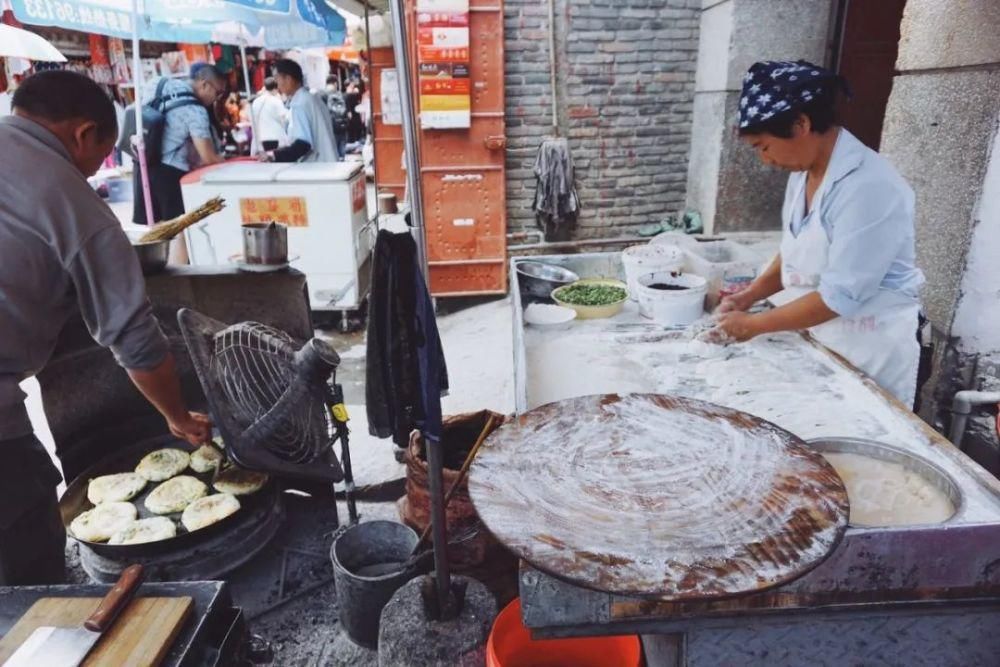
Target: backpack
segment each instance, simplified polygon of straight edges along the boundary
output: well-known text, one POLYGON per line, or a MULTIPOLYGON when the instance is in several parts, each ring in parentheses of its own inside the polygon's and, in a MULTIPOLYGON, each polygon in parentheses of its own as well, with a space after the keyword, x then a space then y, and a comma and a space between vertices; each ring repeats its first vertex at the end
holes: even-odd
MULTIPOLYGON (((168 79, 162 78, 157 85, 154 98, 142 106, 142 130, 147 164, 159 164, 163 158, 162 148, 167 112, 185 106, 202 104, 192 92, 184 91, 164 97, 163 91, 168 79)), ((136 133, 135 104, 131 104, 126 109, 117 148, 134 159, 138 159, 131 140, 136 133)))
POLYGON ((327 96, 327 104, 334 130, 337 134, 345 132, 348 124, 347 117, 347 108, 342 94, 338 92, 330 92, 327 96))

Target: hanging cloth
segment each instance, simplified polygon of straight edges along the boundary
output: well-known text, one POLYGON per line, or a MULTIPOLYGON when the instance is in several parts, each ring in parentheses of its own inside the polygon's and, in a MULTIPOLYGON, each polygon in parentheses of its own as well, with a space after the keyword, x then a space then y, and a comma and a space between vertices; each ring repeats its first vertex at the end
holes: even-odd
POLYGON ((407 447, 411 430, 418 429, 430 440, 439 441, 441 434, 441 413, 440 398, 448 389, 447 371, 432 302, 417 261, 415 241, 409 233, 396 234, 383 230, 378 235, 374 252, 367 338, 366 381, 366 404, 370 434, 380 438, 392 437, 397 446, 407 447))
POLYGON ((565 240, 576 226, 580 206, 575 186, 573 166, 568 143, 565 138, 550 138, 543 141, 537 153, 534 168, 536 183, 535 197, 532 207, 536 215, 536 221, 548 241, 565 240))

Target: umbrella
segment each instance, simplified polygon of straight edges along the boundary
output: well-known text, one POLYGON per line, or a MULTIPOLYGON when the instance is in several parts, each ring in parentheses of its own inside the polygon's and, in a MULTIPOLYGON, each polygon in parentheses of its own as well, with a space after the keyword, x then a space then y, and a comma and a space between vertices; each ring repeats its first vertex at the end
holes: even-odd
POLYGON ((4 24, 0 24, 0 57, 14 57, 37 61, 54 62, 64 62, 68 60, 56 48, 40 36, 25 30, 4 24))

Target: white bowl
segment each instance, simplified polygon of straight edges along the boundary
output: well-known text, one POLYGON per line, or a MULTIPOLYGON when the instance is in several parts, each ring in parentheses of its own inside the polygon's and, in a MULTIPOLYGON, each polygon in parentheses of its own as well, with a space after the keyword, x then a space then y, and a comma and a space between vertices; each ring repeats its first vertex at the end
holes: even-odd
POLYGON ((524 313, 524 319, 527 324, 541 329, 556 330, 567 328, 573 320, 577 318, 577 313, 574 309, 552 304, 533 303, 528 306, 524 313))

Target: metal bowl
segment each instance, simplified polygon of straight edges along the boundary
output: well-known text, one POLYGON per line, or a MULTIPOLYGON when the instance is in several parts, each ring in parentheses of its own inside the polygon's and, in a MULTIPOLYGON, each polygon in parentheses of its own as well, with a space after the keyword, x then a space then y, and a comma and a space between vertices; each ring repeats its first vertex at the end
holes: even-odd
POLYGON ((131 232, 127 234, 139 260, 143 273, 147 275, 158 273, 166 267, 169 254, 170 240, 146 242, 139 243, 139 238, 146 232, 131 232))
POLYGON ((554 289, 578 281, 580 277, 574 272, 559 266, 532 261, 517 262, 516 268, 521 292, 526 295, 544 299, 548 299, 554 289))
MULTIPOLYGON (((816 451, 823 453, 849 453, 898 464, 918 475, 947 496, 954 507, 954 513, 940 524, 950 521, 961 512, 964 501, 963 493, 957 483, 943 470, 935 464, 903 449, 875 441, 858 438, 832 437, 808 440, 807 444, 816 451)), ((857 524, 853 523, 849 525, 866 528, 878 527, 865 524, 857 524)))

